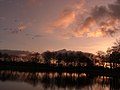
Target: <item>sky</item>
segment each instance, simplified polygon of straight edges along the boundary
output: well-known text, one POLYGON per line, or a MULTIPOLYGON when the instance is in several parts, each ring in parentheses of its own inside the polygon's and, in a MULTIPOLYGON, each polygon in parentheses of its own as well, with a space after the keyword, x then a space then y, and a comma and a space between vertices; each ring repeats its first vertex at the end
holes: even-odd
POLYGON ((0 0, 0 49, 26 50, 41 52, 48 50, 54 51, 57 50, 63 49, 79 51, 95 53, 100 50, 105 52, 108 48, 112 46, 116 39, 118 39, 120 34, 119 30, 120 26, 120 0, 0 0))

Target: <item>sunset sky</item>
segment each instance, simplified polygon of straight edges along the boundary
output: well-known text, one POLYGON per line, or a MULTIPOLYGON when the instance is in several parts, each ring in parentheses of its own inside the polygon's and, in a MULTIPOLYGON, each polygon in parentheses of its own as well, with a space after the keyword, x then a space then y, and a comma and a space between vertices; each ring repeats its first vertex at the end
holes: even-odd
POLYGON ((0 49, 4 49, 25 50, 42 52, 48 50, 58 50, 62 49, 82 51, 94 53, 98 51, 99 50, 106 51, 107 48, 112 46, 114 41, 118 38, 119 38, 120 30, 119 31, 120 25, 120 0, 0 0, 0 49))

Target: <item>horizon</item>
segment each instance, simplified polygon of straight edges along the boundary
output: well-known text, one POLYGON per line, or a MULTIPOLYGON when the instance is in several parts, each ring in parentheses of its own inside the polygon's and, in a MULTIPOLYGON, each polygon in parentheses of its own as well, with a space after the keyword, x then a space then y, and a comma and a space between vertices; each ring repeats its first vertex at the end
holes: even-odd
MULTIPOLYGON (((72 50, 64 49, 61 49, 57 50, 52 50, 54 51, 46 50, 42 52, 37 52, 39 53, 40 53, 40 54, 45 52, 48 51, 53 52, 57 52, 62 50, 66 50, 67 52, 70 51, 75 51, 75 52, 79 51, 85 53, 90 53, 95 55, 97 52, 96 53, 86 52, 78 50, 72 50)), ((18 50, 14 49, 0 49, 0 53, 2 51, 12 51, 10 52, 14 51, 18 51, 19 52, 20 51, 32 53, 33 52, 34 53, 38 51, 34 51, 24 50, 16 49, 18 50)))
POLYGON ((6 0, 0 0, 0 13, 1 11, 0 20, 0 49, 17 50, 31 51, 40 52, 40 53, 48 50, 51 51, 56 51, 64 49, 68 50, 77 51, 87 52, 95 54, 98 51, 102 51, 106 52, 107 48, 112 47, 115 41, 115 40, 119 38, 120 30, 120 1, 118 0, 64 0, 54 0, 50 1, 48 0, 16 0, 18 1, 10 0, 12 1, 6 0))

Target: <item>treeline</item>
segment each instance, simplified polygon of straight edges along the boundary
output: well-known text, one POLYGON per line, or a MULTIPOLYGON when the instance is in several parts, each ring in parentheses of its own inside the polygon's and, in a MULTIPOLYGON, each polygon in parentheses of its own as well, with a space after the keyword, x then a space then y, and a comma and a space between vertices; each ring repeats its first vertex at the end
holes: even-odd
POLYGON ((74 66, 89 66, 93 65, 93 61, 82 52, 80 51, 68 51, 64 49, 62 50, 50 52, 52 51, 48 51, 41 53, 43 54, 37 53, 32 53, 24 56, 14 55, 9 55, 6 53, 2 54, 1 52, 0 55, 0 61, 13 62, 27 62, 32 63, 30 62, 35 63, 42 63, 52 65, 54 65, 59 66, 57 65, 66 66, 71 66, 69 65, 74 66))
POLYGON ((41 54, 37 52, 27 54, 23 54, 19 55, 21 54, 12 55, 5 53, 0 53, 0 62, 8 62, 13 63, 14 61, 14 63, 18 62, 16 63, 20 63, 24 64, 23 63, 27 65, 27 63, 31 64, 31 65, 36 63, 39 64, 49 65, 50 67, 50 65, 55 66, 71 66, 75 67, 82 66, 82 67, 89 66, 101 66, 106 67, 106 64, 109 64, 109 68, 116 68, 120 67, 120 40, 116 40, 116 41, 112 47, 107 49, 107 51, 106 52, 100 51, 97 52, 97 55, 92 54, 90 53, 86 53, 79 51, 70 51, 72 50, 66 51, 68 50, 64 49, 57 51, 46 51, 42 53, 41 54))
POLYGON ((41 54, 45 61, 45 63, 50 64, 50 63, 60 65, 69 66, 67 65, 78 66, 83 66, 81 65, 86 66, 88 66, 93 65, 93 61, 82 52, 80 51, 66 51, 64 48, 63 50, 51 52, 49 51, 44 52, 41 54))

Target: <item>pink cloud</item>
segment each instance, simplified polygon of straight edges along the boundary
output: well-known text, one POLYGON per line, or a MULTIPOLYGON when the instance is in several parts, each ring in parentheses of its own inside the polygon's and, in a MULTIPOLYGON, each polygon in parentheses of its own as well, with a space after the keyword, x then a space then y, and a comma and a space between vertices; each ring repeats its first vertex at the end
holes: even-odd
POLYGON ((58 28, 67 28, 70 24, 74 22, 75 18, 75 12, 73 11, 68 11, 70 10, 66 11, 65 11, 62 16, 61 16, 53 23, 53 27, 58 28))
POLYGON ((76 22, 76 18, 77 16, 79 11, 81 10, 81 14, 82 12, 84 1, 84 0, 79 1, 81 2, 76 3, 72 6, 67 9, 63 10, 62 14, 53 22, 51 23, 53 24, 49 27, 49 31, 53 31, 60 28, 61 29, 65 29, 69 27, 70 25, 74 24, 75 20, 76 22))
POLYGON ((85 36, 83 35, 91 31, 91 28, 96 25, 96 20, 94 18, 90 17, 88 17, 81 26, 80 26, 75 30, 73 34, 74 34, 75 37, 80 37, 85 36))
POLYGON ((53 31, 61 29, 63 29, 64 34, 65 33, 67 33, 63 36, 67 39, 74 37, 85 37, 83 36, 90 37, 100 37, 109 36, 107 35, 113 36, 116 32, 120 30, 120 23, 119 12, 116 12, 119 11, 118 6, 120 6, 120 3, 111 4, 110 6, 108 3, 108 7, 104 6, 95 6, 95 7, 90 9, 86 9, 85 2, 86 4, 85 0, 82 0, 78 3, 76 3, 68 9, 67 10, 65 9, 59 17, 53 22, 52 23, 51 27, 49 27, 49 30, 53 32, 53 31), (69 29, 72 27, 72 30, 69 29), (114 11, 116 10, 117 8, 117 11, 114 11), (87 11, 88 10, 90 11, 87 11))

